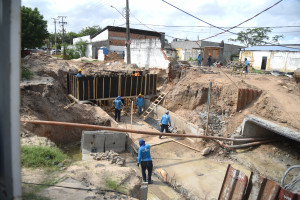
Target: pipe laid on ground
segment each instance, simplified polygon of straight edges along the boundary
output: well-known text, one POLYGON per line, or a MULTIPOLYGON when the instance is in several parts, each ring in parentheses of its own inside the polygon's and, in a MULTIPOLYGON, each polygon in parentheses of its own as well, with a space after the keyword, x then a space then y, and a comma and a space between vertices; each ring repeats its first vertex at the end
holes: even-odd
POLYGON ((170 141, 174 142, 186 147, 198 152, 202 152, 202 151, 187 145, 172 139, 170 139, 170 141))
POLYGON ((141 134, 163 136, 182 137, 199 138, 210 139, 214 139, 230 141, 243 142, 247 142, 262 141, 269 140, 266 138, 241 138, 237 139, 220 137, 214 136, 194 135, 180 134, 163 133, 147 131, 135 130, 119 128, 108 127, 104 126, 93 125, 76 123, 61 122, 51 121, 31 120, 21 120, 22 123, 27 123, 45 125, 61 126, 68 127, 86 128, 90 129, 99 130, 105 130, 121 132, 128 132, 132 133, 141 134))
POLYGON ((268 143, 275 142, 279 140, 273 139, 266 140, 264 141, 260 141, 243 144, 237 145, 227 145, 215 139, 212 139, 220 145, 225 148, 231 149, 235 149, 249 147, 258 145, 268 143))

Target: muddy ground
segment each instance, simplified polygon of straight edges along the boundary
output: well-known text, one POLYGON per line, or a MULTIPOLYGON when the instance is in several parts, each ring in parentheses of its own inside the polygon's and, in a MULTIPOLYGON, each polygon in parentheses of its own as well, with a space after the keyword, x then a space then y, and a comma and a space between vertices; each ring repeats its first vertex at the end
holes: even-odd
MULTIPOLYGON (((213 84, 211 98, 210 117, 208 134, 228 137, 233 135, 247 114, 253 114, 285 127, 300 131, 300 83, 296 84, 292 78, 267 74, 248 74, 247 76, 231 75, 231 69, 205 68, 192 67, 190 68, 179 68, 172 82, 168 83, 167 72, 154 69, 149 72, 160 74, 158 89, 168 93, 161 105, 194 124, 205 127, 206 121, 206 105, 208 94, 208 85, 210 80, 213 84), (236 111, 238 88, 247 88, 261 90, 262 95, 244 109, 239 112, 236 111)), ((174 143, 167 143, 153 148, 154 160, 156 166, 162 167, 177 176, 182 185, 198 188, 204 184, 208 186, 200 190, 194 189, 190 191, 192 197, 201 197, 211 199, 216 198, 228 163, 235 164, 247 172, 253 171, 258 172, 264 176, 279 183, 282 174, 291 165, 300 164, 300 148, 298 143, 288 141, 278 144, 270 144, 238 151, 229 151, 210 141, 198 141, 186 139, 182 142, 201 150, 209 146, 214 148, 213 152, 206 157, 201 156, 196 152, 174 143), (190 161, 198 159, 197 163, 190 161), (215 182, 216 187, 210 187, 215 182), (206 180, 211 184, 205 184, 206 180)), ((81 68, 86 75, 90 74, 105 73, 109 75, 114 72, 131 73, 136 70, 140 70, 137 66, 124 64, 121 60, 113 60, 101 62, 97 61, 77 60, 65 61, 46 55, 36 55, 26 56, 21 63, 35 74, 31 80, 22 80, 20 87, 21 91, 21 120, 33 119, 83 123, 128 128, 129 126, 126 120, 119 124, 115 122, 111 116, 99 107, 83 104, 69 105, 73 102, 66 97, 66 73, 74 73, 81 68)), ((63 128, 22 124, 21 133, 23 144, 51 145, 72 144, 80 142, 81 129, 63 128), (45 137, 45 139, 34 139, 35 135, 45 137)), ((144 124, 137 127, 145 129, 144 124)), ((144 138, 152 140, 149 136, 144 138)))

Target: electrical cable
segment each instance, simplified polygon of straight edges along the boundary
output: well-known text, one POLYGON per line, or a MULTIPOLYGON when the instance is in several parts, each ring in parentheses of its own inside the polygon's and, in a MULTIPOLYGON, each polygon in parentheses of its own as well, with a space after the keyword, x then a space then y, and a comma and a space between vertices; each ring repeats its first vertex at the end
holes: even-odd
MULTIPOLYGON (((225 32, 226 32, 236 35, 240 35, 237 33, 235 33, 220 27, 214 25, 199 18, 179 8, 164 0, 162 0, 162 1, 171 6, 192 17, 213 27, 223 30, 225 32)), ((257 41, 259 42, 270 45, 280 46, 284 47, 286 47, 279 44, 275 44, 270 42, 261 41, 257 41)), ((288 47, 292 49, 300 50, 300 48, 288 47)), ((196 40, 196 43, 200 46, 198 42, 196 40)), ((279 2, 283 1, 284 0, 280 0, 279 2)))
POLYGON ((231 30, 251 20, 263 13, 277 5, 284 0, 280 0, 271 6, 265 9, 252 17, 238 24, 237 25, 230 28, 224 31, 214 35, 201 40, 202 42, 202 40, 206 40, 217 36, 226 32, 230 32, 228 31, 231 30))
POLYGON ((99 191, 108 192, 112 192, 124 195, 128 196, 127 195, 127 194, 117 191, 113 190, 105 189, 100 189, 84 188, 72 187, 66 186, 62 186, 50 184, 46 184, 32 183, 26 182, 22 182, 20 183, 31 185, 44 186, 53 187, 57 187, 69 189, 83 190, 86 191, 99 191))

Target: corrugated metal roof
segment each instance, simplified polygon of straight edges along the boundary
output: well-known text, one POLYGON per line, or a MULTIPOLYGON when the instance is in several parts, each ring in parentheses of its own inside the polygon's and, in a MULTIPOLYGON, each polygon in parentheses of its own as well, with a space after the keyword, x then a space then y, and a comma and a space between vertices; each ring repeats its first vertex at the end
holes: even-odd
POLYGON ((243 51, 300 51, 300 49, 292 48, 285 47, 281 46, 252 46, 254 47, 250 47, 241 49, 243 51))

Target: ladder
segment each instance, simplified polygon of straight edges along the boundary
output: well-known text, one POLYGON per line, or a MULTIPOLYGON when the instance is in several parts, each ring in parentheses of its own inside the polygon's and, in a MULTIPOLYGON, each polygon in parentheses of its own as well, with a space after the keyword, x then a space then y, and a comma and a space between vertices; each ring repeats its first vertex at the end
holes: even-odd
POLYGON ((151 103, 151 104, 148 108, 140 117, 141 119, 142 117, 144 121, 148 115, 154 110, 155 106, 157 106, 164 98, 167 94, 167 93, 162 92, 155 101, 151 103))

